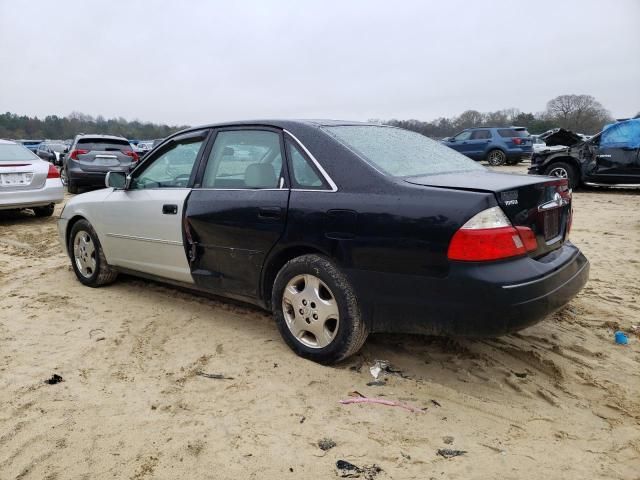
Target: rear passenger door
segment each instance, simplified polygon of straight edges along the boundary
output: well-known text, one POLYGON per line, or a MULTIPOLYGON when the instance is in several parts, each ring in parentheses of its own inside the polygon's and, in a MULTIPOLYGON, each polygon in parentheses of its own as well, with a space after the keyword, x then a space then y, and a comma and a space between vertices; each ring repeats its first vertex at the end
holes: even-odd
POLYGON ((468 149, 466 154, 471 158, 478 160, 484 159, 486 152, 491 141, 491 131, 487 129, 481 129, 472 131, 470 138, 467 143, 468 145, 468 149))
POLYGON ((232 297, 257 298, 262 266, 267 255, 284 232, 289 198, 289 189, 284 158, 282 132, 276 129, 264 128, 236 128, 218 129, 214 141, 206 152, 193 190, 187 202, 185 217, 186 236, 192 275, 197 285, 232 297))

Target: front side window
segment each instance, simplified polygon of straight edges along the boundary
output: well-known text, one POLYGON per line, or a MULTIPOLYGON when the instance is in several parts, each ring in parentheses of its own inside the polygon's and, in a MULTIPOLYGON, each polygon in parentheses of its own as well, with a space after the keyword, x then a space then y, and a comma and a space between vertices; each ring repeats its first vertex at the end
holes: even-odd
POLYGON ((217 135, 206 165, 202 183, 203 188, 260 189, 270 189, 279 187, 283 163, 280 142, 280 135, 274 132, 258 130, 240 130, 236 131, 221 131, 217 135))
POLYGON ((353 150, 362 158, 391 176, 402 177, 471 171, 483 171, 485 168, 469 158, 442 144, 420 134, 399 128, 369 125, 346 125, 348 126, 325 127, 327 131, 348 147, 353 150))
POLYGON ((328 189, 328 186, 319 173, 302 151, 291 141, 287 139, 286 144, 288 156, 290 160, 292 182, 294 188, 319 190, 320 189, 328 189))
POLYGON ((458 134, 454 137, 455 141, 464 141, 469 139, 471 135, 471 131, 464 131, 458 134))
POLYGON ((162 188, 183 188, 187 186, 196 160, 199 152, 203 144, 203 140, 193 141, 173 144, 144 166, 140 173, 137 172, 130 188, 135 189, 162 188))

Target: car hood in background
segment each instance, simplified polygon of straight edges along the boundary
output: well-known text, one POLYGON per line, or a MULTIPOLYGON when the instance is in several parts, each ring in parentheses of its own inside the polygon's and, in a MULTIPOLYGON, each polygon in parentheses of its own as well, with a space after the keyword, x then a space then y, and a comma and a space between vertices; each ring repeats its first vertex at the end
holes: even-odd
POLYGON ((543 140, 547 146, 565 146, 570 147, 583 142, 583 138, 571 131, 561 128, 557 128, 548 131, 540 135, 539 138, 543 140))

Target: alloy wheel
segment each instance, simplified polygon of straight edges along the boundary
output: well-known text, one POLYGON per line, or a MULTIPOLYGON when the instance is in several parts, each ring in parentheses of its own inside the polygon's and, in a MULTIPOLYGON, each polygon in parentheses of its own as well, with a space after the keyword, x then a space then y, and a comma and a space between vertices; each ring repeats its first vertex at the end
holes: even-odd
POLYGON ((73 244, 73 248, 74 260, 77 268, 81 275, 86 278, 90 278, 95 273, 97 264, 96 257, 97 254, 94 242, 88 232, 82 230, 77 232, 73 244))
POLYGON ((505 155, 502 151, 498 150, 494 150, 489 153, 488 159, 488 163, 492 166, 499 166, 504 164, 506 159, 505 155))
POLYGON ((548 175, 560 178, 565 178, 566 180, 569 176, 568 173, 566 169, 562 167, 555 167, 549 171, 548 175))
POLYGON ((282 301, 282 308, 287 326, 295 338, 306 347, 317 349, 324 348, 334 340, 338 331, 339 319, 339 311, 336 298, 326 284, 316 276, 310 274, 296 275, 289 281, 284 289, 282 301))

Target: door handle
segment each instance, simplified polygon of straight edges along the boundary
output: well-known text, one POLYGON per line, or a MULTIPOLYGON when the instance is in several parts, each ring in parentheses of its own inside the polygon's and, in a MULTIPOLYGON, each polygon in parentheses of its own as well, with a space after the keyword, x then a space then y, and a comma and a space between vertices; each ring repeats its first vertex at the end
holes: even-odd
POLYGON ((174 204, 164 204, 162 208, 162 213, 165 214, 169 214, 174 215, 178 213, 178 206, 174 204))
POLYGON ((260 207, 258 210, 258 217, 265 219, 280 219, 282 212, 282 207, 260 207))

